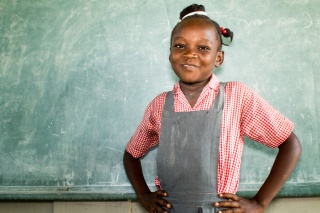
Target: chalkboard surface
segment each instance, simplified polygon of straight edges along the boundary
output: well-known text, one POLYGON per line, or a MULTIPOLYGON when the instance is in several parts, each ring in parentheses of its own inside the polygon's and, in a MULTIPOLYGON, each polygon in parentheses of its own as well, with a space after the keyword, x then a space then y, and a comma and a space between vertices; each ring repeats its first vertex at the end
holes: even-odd
MULTIPOLYGON (((122 158, 125 146, 141 120, 146 105, 160 92, 171 90, 177 80, 172 71, 168 60, 170 33, 177 22, 179 11, 194 1, 108 0, 104 1, 72 0, 68 1, 56 0, 0 0, 0 182, 0 199, 59 200, 123 200, 135 197, 123 169, 122 158)), ((215 72, 221 81, 240 81, 248 85, 272 105, 295 123, 295 132, 302 142, 303 155, 291 178, 280 192, 278 196, 309 196, 320 195, 320 98, 320 40, 320 0, 243 1, 225 1, 212 0, 197 2, 205 5, 209 15, 223 26, 231 28, 236 36, 231 46, 225 48, 225 63, 215 72)), ((246 139, 241 174, 240 195, 251 196, 259 187, 269 172, 277 150, 272 150, 246 139)), ((148 183, 152 187, 155 174, 155 148, 143 159, 144 171, 148 183)))

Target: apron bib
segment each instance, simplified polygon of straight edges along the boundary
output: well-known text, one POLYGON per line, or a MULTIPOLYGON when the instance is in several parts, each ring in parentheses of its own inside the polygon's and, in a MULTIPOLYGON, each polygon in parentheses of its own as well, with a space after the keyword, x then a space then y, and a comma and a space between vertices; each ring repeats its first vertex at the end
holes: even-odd
POLYGON ((169 195, 166 199, 174 206, 166 211, 173 213, 214 213, 217 211, 213 204, 213 202, 222 200, 217 195, 216 191, 217 185, 217 173, 220 136, 220 131, 224 101, 224 89, 225 83, 220 83, 220 91, 217 96, 212 107, 208 110, 195 111, 189 112, 174 112, 174 99, 172 91, 167 93, 165 104, 162 114, 162 119, 160 137, 157 158, 157 170, 159 179, 162 187, 169 195))

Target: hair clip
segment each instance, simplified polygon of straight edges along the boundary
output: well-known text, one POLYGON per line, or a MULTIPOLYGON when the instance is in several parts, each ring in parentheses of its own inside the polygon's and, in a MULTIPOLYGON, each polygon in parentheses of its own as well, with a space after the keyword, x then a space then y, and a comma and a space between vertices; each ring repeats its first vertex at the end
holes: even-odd
POLYGON ((227 30, 223 27, 221 27, 221 31, 223 35, 226 35, 227 34, 227 30))

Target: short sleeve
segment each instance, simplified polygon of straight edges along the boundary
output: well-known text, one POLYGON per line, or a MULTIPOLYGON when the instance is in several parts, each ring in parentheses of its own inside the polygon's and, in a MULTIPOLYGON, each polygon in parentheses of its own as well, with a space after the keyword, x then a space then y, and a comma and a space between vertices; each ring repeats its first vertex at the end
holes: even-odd
POLYGON ((287 139, 293 130, 294 124, 288 119, 278 111, 268 104, 268 103, 255 93, 247 86, 243 85, 245 87, 243 95, 243 104, 241 120, 241 124, 243 133, 253 140, 261 143, 271 148, 276 148, 287 139))
POLYGON ((146 109, 142 120, 134 134, 129 141, 126 147, 126 151, 131 154, 135 158, 139 158, 146 154, 151 148, 159 143, 161 123, 162 112, 164 105, 166 93, 162 93, 150 102, 146 109))

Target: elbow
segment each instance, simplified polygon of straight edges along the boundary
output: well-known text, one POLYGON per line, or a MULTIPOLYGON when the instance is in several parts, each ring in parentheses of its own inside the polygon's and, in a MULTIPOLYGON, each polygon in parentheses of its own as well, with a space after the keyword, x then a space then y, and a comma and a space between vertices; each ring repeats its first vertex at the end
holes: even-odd
POLYGON ((293 154, 295 154, 298 159, 299 159, 302 153, 302 147, 300 142, 296 135, 293 133, 290 134, 294 136, 293 139, 293 141, 291 142, 293 145, 293 154))
POLYGON ((302 153, 302 147, 300 142, 297 136, 292 132, 285 142, 279 146, 279 149, 286 150, 290 155, 298 160, 300 157, 302 153))
POLYGON ((302 147, 300 142, 298 139, 298 143, 297 154, 299 158, 300 158, 300 157, 302 153, 302 147))
POLYGON ((130 155, 125 149, 123 156, 123 163, 126 164, 126 162, 130 161, 132 157, 132 155, 130 155))

